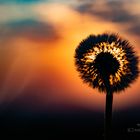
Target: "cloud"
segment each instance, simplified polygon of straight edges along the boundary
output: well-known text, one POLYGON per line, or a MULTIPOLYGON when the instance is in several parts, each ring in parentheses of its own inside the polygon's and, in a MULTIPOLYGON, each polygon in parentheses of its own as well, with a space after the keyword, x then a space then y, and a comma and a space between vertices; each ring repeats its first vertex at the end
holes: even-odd
POLYGON ((57 39, 59 35, 58 35, 56 30, 52 25, 48 23, 44 23, 36 20, 30 19, 25 19, 27 20, 13 21, 11 22, 3 25, 2 27, 1 25, 0 32, 0 36, 2 39, 11 38, 20 37, 28 39, 34 41, 39 41, 50 40, 57 39))
MULTIPOLYGON (((96 16, 106 21, 109 21, 114 23, 125 24, 125 23, 131 25, 131 26, 128 30, 128 32, 135 34, 140 35, 140 32, 138 30, 140 27, 140 19, 139 21, 140 15, 138 14, 134 14, 128 6, 128 1, 102 1, 98 2, 97 0, 90 1, 92 0, 87 1, 87 2, 83 0, 79 0, 81 1, 79 5, 75 8, 76 10, 83 14, 88 14, 92 16, 96 16)), ((132 1, 131 0, 131 4, 134 4, 132 1)), ((130 5, 130 0, 129 3, 130 5)), ((138 3, 134 3, 136 4, 138 3)))
POLYGON ((106 20, 108 20, 114 22, 127 22, 132 20, 136 20, 136 17, 132 15, 124 8, 124 2, 118 1, 110 1, 103 3, 97 3, 95 0, 94 2, 90 1, 89 3, 89 0, 86 4, 85 2, 78 7, 77 10, 82 13, 87 13, 95 16, 95 15, 100 17, 106 20))
POLYGON ((33 18, 36 19, 36 16, 33 10, 32 9, 34 5, 15 5, 17 4, 13 5, 15 4, 11 5, 13 4, 4 5, 0 4, 0 24, 5 24, 12 21, 16 20, 33 19, 33 18))
POLYGON ((140 22, 134 24, 136 25, 131 27, 127 30, 133 34, 138 35, 139 37, 140 33, 140 29, 139 31, 140 27, 140 22))

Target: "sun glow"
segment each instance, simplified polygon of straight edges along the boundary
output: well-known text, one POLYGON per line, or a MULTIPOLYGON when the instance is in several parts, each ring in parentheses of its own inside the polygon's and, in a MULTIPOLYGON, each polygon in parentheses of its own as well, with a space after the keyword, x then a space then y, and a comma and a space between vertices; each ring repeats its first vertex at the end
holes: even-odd
MULTIPOLYGON (((81 61, 85 63, 83 71, 84 70, 85 72, 86 70, 88 74, 89 72, 87 68, 88 65, 87 64, 94 62, 95 58, 96 60, 97 55, 101 53, 102 52, 106 53, 105 52, 109 53, 113 55, 113 57, 117 59, 120 65, 119 68, 115 74, 116 75, 110 75, 109 80, 111 85, 118 83, 120 81, 120 77, 123 75, 124 75, 129 72, 130 72, 128 67, 127 66, 128 61, 127 60, 125 56, 126 55, 123 49, 121 48, 123 47, 118 47, 119 44, 117 44, 114 42, 111 43, 111 44, 104 42, 102 42, 98 44, 92 48, 93 49, 88 50, 86 54, 84 54, 84 58, 81 59, 81 61)), ((91 73, 93 75, 92 78, 93 81, 95 79, 97 75, 93 72, 97 71, 95 70, 91 73)), ((99 83, 100 85, 103 84, 103 80, 101 79, 99 79, 99 83)))

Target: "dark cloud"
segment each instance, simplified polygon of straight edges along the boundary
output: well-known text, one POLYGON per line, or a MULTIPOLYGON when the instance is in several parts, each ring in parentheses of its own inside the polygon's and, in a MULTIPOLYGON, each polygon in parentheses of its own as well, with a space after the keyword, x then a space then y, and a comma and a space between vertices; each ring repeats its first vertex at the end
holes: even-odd
POLYGON ((17 37, 21 37, 29 39, 35 41, 36 41, 53 40, 58 38, 58 35, 56 30, 52 25, 48 23, 44 23, 39 21, 28 19, 26 20, 14 21, 7 24, 3 24, 5 25, 1 26, 0 31, 0 35, 1 39, 17 37))
POLYGON ((133 26, 128 30, 128 31, 135 34, 140 35, 140 31, 137 30, 140 28, 140 20, 139 22, 140 15, 135 15, 131 13, 131 10, 126 9, 127 5, 126 1, 106 1, 106 2, 101 4, 97 3, 97 0, 92 0, 94 1, 88 0, 90 1, 79 0, 81 1, 79 5, 76 8, 76 10, 83 14, 84 13, 91 14, 89 15, 97 16, 107 21, 114 22, 122 24, 123 23, 128 23, 133 26))
POLYGON ((139 36, 140 34, 140 22, 136 22, 138 23, 133 23, 135 24, 131 26, 128 30, 130 33, 134 34, 139 36))
POLYGON ((118 1, 110 1, 106 2, 104 6, 106 7, 98 7, 97 3, 92 1, 93 2, 89 1, 91 2, 88 1, 86 4, 85 2, 78 7, 77 10, 82 13, 89 13, 89 14, 98 16, 106 20, 112 21, 115 22, 128 22, 134 20, 136 20, 136 17, 132 15, 124 8, 124 2, 118 1))

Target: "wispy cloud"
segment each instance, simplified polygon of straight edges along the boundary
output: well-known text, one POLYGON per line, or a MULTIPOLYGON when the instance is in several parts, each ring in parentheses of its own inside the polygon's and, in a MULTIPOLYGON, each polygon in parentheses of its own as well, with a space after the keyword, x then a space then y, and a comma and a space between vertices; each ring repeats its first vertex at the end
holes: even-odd
POLYGON ((46 22, 46 23, 41 22, 36 20, 30 19, 25 19, 27 20, 23 20, 10 22, 2 26, 1 25, 0 31, 0 35, 3 39, 6 38, 10 37, 11 38, 20 37, 28 39, 37 42, 35 41, 40 41, 56 39, 58 38, 58 36, 57 32, 54 27, 50 24, 46 22))
POLYGON ((132 10, 130 8, 129 10, 128 4, 139 4, 140 7, 140 3, 137 3, 137 1, 118 1, 114 1, 110 0, 106 1, 102 1, 98 2, 97 0, 89 0, 87 1, 83 0, 79 0, 80 2, 78 6, 75 9, 79 12, 83 14, 88 14, 92 16, 96 16, 106 21, 109 21, 114 23, 125 24, 125 23, 130 25, 132 27, 129 27, 127 31, 134 34, 139 35, 140 35, 140 32, 138 30, 140 27, 140 14, 134 14, 132 10))
POLYGON ((5 5, 1 5, 0 3, 0 24, 5 24, 9 22, 11 22, 17 20, 31 19, 35 19, 37 18, 33 10, 32 9, 33 5, 9 5, 11 4, 5 5))

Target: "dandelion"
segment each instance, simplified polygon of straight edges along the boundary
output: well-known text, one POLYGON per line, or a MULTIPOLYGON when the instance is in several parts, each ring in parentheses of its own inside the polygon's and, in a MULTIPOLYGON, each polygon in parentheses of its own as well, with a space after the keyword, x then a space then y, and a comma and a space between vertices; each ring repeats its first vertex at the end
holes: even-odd
POLYGON ((111 132, 112 107, 113 97, 113 93, 118 93, 122 90, 125 90, 129 85, 135 81, 138 76, 139 73, 138 68, 138 58, 135 54, 135 52, 132 47, 128 41, 123 39, 116 34, 112 34, 104 33, 105 34, 97 35, 91 35, 81 42, 75 51, 75 64, 76 66, 80 76, 84 83, 87 83, 90 87, 95 88, 96 88, 101 92, 105 92, 106 94, 106 101, 105 122, 105 136, 107 140, 111 132))

